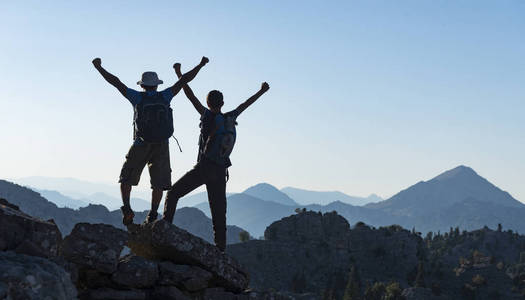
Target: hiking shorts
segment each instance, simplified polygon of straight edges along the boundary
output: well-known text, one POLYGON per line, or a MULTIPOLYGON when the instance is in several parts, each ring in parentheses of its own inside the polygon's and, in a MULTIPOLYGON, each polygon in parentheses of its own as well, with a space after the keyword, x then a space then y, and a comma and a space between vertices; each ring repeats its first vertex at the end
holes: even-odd
POLYGON ((148 143, 140 141, 136 141, 131 147, 128 152, 120 174, 119 183, 129 184, 135 186, 139 183, 141 174, 145 166, 147 165, 149 170, 151 187, 153 189, 169 190, 171 187, 171 172, 169 152, 169 142, 167 141, 160 143, 148 143))

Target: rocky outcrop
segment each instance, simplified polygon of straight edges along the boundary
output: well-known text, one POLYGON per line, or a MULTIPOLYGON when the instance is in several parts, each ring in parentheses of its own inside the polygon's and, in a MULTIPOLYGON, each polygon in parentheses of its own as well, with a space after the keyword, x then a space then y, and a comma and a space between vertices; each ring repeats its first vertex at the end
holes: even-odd
POLYGON ((397 226, 378 229, 373 229, 363 224, 351 229, 347 221, 335 212, 322 214, 317 212, 302 211, 272 224, 265 230, 265 240, 253 240, 240 244, 228 245, 227 252, 250 270, 251 288, 258 290, 275 290, 292 293, 315 293, 320 297, 323 291, 334 291, 335 298, 340 299, 347 283, 350 267, 355 266, 359 271, 363 285, 367 282, 383 281, 387 282, 392 278, 400 278, 400 284, 408 287, 407 276, 418 264, 418 248, 421 243, 421 238, 397 226))
POLYGON ((50 258, 56 256, 58 252, 58 246, 61 241, 61 234, 56 225, 52 220, 48 221, 43 221, 32 217, 20 211, 17 206, 11 204, 4 199, 0 199, 0 251, 12 250, 18 253, 50 258))
POLYGON ((87 267, 105 273, 112 273, 116 271, 119 257, 124 247, 127 240, 128 234, 124 231, 105 224, 96 224, 80 223, 74 226, 72 233, 65 238, 60 250, 61 254, 65 259, 82 267, 87 267))
POLYGON ((69 273, 56 263, 49 259, 60 261, 57 256, 59 245, 61 241, 61 234, 56 225, 51 221, 43 221, 22 213, 17 206, 11 204, 4 199, 0 199, 0 299, 76 299, 77 293, 69 273))
POLYGON ((0 252, 0 299, 61 299, 65 300, 76 299, 77 295, 77 291, 70 278, 70 275, 62 268, 53 262, 43 258, 15 253, 11 251, 0 252))
POLYGON ((235 260, 221 252, 218 248, 195 236, 177 227, 162 220, 157 221, 143 226, 130 227, 130 237, 128 244, 134 253, 150 259, 165 260, 178 264, 197 266, 213 274, 213 282, 231 291, 239 292, 247 288, 248 284, 248 275, 235 260))
POLYGON ((285 242, 325 241, 329 243, 345 242, 350 226, 346 220, 335 212, 323 214, 319 212, 306 211, 301 213, 284 218, 277 222, 272 223, 265 231, 265 240, 285 242))

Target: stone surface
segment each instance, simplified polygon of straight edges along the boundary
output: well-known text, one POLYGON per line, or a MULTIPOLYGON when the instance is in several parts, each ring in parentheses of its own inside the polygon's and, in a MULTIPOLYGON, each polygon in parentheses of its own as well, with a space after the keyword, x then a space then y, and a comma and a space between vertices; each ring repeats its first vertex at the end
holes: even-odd
POLYGON ((65 238, 62 244, 60 252, 65 259, 80 266, 91 268, 106 273, 112 273, 116 271, 119 257, 122 250, 126 242, 128 236, 127 232, 116 228, 110 225, 99 224, 77 223, 69 236, 65 238))
POLYGON ((402 295, 407 300, 423 300, 421 299, 430 300, 444 300, 448 298, 440 296, 433 295, 431 290, 427 288, 419 288, 411 287, 413 288, 408 288, 403 290, 402 295))
POLYGON ((117 271, 112 276, 112 280, 116 283, 122 286, 129 287, 139 288, 152 287, 155 283, 159 276, 158 266, 156 262, 148 260, 142 257, 134 255, 128 255, 121 259, 118 264, 117 271))
POLYGON ((192 298, 190 298, 177 288, 172 286, 156 286, 153 291, 152 296, 153 299, 172 300, 189 300, 192 298))
POLYGON ((226 287, 229 291, 243 291, 248 285, 249 280, 247 274, 235 260, 229 256, 222 253, 219 249, 200 238, 196 237, 185 231, 163 220, 159 220, 152 223, 145 225, 129 227, 130 233, 130 238, 127 244, 135 254, 152 259, 167 260, 179 264, 185 264, 198 266, 212 273, 215 281, 218 285, 226 287))
POLYGON ((57 256, 58 250, 58 246, 62 239, 61 234, 57 226, 51 221, 44 221, 30 216, 20 211, 17 206, 11 204, 4 199, 0 199, 0 251, 12 250, 18 253, 50 258, 57 256))
POLYGON ((143 300, 148 299, 148 292, 144 290, 139 290, 135 289, 129 290, 120 290, 108 288, 100 288, 102 289, 89 290, 81 295, 80 299, 84 300, 143 300))
POLYGON ((319 240, 324 240, 330 242, 334 242, 340 240, 344 240, 350 230, 350 226, 346 219, 334 212, 324 214, 317 212, 307 211, 281 219, 280 221, 272 223, 265 231, 265 240, 288 242, 299 242, 319 240))
POLYGON ((77 298, 77 291, 71 280, 70 276, 65 270, 49 260, 43 258, 14 253, 9 251, 7 252, 0 252, 0 299, 14 299, 61 299, 68 300, 77 298))
POLYGON ((159 284, 164 285, 173 285, 184 288, 189 291, 198 291, 204 289, 209 285, 210 281, 213 277, 211 273, 199 267, 184 265, 179 265, 167 261, 159 263, 160 277, 159 284))

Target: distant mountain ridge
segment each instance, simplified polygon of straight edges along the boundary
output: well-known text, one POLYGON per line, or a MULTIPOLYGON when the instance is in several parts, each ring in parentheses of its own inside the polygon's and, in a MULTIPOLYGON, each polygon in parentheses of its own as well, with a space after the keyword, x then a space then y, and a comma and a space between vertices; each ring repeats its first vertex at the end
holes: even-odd
MULTIPOLYGON (((263 199, 242 193, 233 195, 228 198, 228 209, 227 218, 228 224, 235 224, 243 227, 255 236, 261 236, 265 227, 294 211, 298 208, 303 208, 314 211, 327 212, 336 211, 343 216, 352 224, 361 221, 373 226, 386 226, 397 224, 407 228, 415 228, 422 232, 429 232, 448 231, 450 227, 459 227, 463 230, 475 230, 488 226, 495 229, 500 223, 505 228, 525 233, 525 205, 515 199, 508 193, 498 188, 479 175, 469 167, 461 166, 443 173, 428 181, 422 181, 398 193, 389 199, 375 203, 370 203, 363 206, 354 206, 338 200, 325 205, 315 204, 290 206, 263 199)), ((207 203, 196 206, 210 216, 207 203)))
POLYGON ((243 193, 244 194, 250 195, 266 201, 269 201, 285 205, 292 206, 296 206, 299 204, 295 200, 291 198, 286 194, 279 190, 275 187, 267 183, 260 183, 245 190, 243 193))
POLYGON ((360 206, 375 202, 383 201, 384 199, 374 194, 372 194, 367 197, 363 197, 351 196, 338 191, 315 191, 290 187, 286 187, 280 190, 296 201, 299 205, 310 205, 314 204, 325 205, 338 201, 348 204, 356 206, 360 206))

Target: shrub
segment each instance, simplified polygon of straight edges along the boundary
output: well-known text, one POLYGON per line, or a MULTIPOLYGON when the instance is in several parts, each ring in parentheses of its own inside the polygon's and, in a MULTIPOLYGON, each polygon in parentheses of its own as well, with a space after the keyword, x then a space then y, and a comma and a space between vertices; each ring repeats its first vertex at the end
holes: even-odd
POLYGON ((472 279, 472 283, 478 286, 481 286, 486 284, 486 281, 484 277, 479 274, 475 275, 472 279))
POLYGON ((241 231, 239 234, 240 241, 242 242, 246 242, 250 240, 250 234, 246 231, 241 231))

